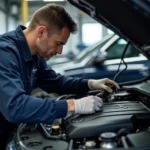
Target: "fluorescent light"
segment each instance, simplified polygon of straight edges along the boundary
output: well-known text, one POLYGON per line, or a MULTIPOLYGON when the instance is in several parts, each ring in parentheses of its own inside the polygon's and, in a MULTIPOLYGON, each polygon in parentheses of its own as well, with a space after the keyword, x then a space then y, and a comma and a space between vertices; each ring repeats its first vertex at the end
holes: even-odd
POLYGON ((58 2, 65 1, 67 0, 42 0, 45 2, 58 2))
POLYGON ((38 1, 51 2, 62 2, 67 0, 25 0, 28 1, 38 1))
POLYGON ((28 1, 43 1, 41 0, 25 0, 28 1))

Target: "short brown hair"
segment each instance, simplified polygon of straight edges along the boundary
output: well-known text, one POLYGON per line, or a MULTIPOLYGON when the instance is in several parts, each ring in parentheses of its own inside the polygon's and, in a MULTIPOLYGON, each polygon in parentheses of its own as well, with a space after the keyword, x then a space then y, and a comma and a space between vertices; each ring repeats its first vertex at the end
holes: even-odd
POLYGON ((28 28, 30 29, 28 30, 33 30, 39 25, 46 25, 48 29, 50 34, 54 31, 56 31, 60 30, 64 27, 67 27, 71 33, 73 33, 77 31, 77 26, 73 19, 71 17, 65 10, 64 8, 58 5, 54 4, 47 4, 38 10, 34 13, 31 21, 28 28))

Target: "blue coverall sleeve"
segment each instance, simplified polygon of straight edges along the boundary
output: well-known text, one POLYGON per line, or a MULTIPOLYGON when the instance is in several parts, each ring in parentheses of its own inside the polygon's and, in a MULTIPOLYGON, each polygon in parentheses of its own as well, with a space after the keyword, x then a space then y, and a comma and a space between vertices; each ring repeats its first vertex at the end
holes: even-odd
POLYGON ((37 82, 39 87, 48 92, 52 92, 60 94, 81 94, 85 93, 89 91, 88 82, 88 80, 87 79, 79 78, 66 77, 60 74, 58 74, 49 66, 43 61, 45 60, 41 60, 42 63, 39 64, 39 70, 40 70, 38 74, 38 82, 37 82))
POLYGON ((0 100, 0 110, 3 115, 8 121, 16 123, 40 123, 38 122, 47 123, 53 123, 53 122, 56 118, 65 117, 67 113, 67 105, 66 101, 59 101, 57 102, 53 99, 48 98, 42 99, 30 96, 25 94, 24 86, 20 76, 20 72, 19 65, 17 60, 17 56, 11 51, 6 48, 1 49, 0 47, 0 100))

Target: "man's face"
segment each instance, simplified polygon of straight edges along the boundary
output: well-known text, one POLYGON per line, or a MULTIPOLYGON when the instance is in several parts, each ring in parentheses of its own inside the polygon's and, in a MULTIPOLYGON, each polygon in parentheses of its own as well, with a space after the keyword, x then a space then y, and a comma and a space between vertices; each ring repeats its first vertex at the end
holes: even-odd
POLYGON ((48 34, 49 33, 45 30, 40 37, 38 37, 36 41, 36 45, 38 49, 37 50, 37 54, 45 60, 47 61, 48 60, 53 56, 58 55, 56 54, 60 54, 62 53, 63 45, 65 45, 70 35, 70 32, 68 28, 66 27, 64 27, 59 33, 53 34, 53 35, 49 37, 48 34))

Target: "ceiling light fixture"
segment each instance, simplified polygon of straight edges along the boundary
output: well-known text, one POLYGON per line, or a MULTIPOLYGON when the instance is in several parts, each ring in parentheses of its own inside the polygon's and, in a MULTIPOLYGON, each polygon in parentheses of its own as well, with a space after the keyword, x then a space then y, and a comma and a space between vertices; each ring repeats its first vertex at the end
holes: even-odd
POLYGON ((67 0, 25 0, 28 1, 38 1, 51 2, 63 2, 67 0))
POLYGON ((62 2, 67 0, 42 0, 45 2, 62 2))

